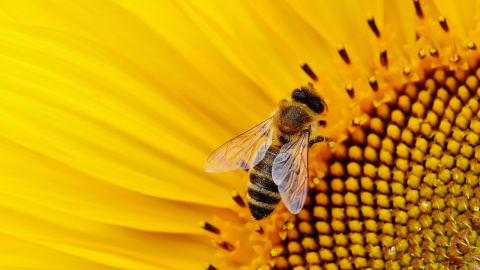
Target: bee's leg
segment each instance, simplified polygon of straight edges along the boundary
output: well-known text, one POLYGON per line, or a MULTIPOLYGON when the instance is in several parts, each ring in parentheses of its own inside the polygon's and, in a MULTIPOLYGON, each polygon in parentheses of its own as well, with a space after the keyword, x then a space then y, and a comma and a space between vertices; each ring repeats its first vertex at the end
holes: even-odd
POLYGON ((309 146, 310 148, 313 144, 325 141, 325 137, 323 136, 318 136, 309 141, 309 146))
POLYGON ((290 213, 288 219, 284 222, 283 227, 284 230, 289 230, 293 229, 295 225, 291 221, 291 220, 293 216, 294 215, 290 213))
POLYGON ((286 144, 290 142, 290 140, 288 139, 289 138, 282 135, 280 135, 278 136, 277 137, 282 144, 286 144))
POLYGON ((319 122, 318 120, 318 125, 322 127, 325 127, 327 124, 325 120, 320 120, 319 122))
POLYGON ((313 144, 326 141, 331 141, 334 139, 327 137, 322 136, 318 136, 309 141, 309 146, 310 148, 313 144))

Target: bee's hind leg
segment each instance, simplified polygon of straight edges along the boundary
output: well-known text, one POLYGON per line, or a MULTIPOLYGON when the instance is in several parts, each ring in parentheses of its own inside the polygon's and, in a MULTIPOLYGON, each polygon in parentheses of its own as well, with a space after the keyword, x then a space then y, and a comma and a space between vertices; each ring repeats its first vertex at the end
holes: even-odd
POLYGON ((310 147, 316 143, 327 141, 333 141, 333 139, 329 137, 322 136, 318 136, 309 141, 309 147, 310 147))

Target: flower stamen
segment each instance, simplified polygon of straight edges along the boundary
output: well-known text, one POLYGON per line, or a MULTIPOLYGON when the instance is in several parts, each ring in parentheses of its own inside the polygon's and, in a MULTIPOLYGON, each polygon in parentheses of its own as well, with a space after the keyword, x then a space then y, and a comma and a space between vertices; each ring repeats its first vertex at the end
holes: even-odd
POLYGON ((348 65, 350 64, 350 60, 348 55, 343 44, 339 44, 337 47, 337 49, 340 55, 344 62, 348 65))
POLYGON ((204 269, 207 270, 217 270, 217 268, 216 268, 212 265, 209 263, 204 263, 204 269))
POLYGON ((361 121, 359 117, 355 117, 352 121, 352 124, 355 126, 360 126, 361 122, 361 121))
POLYGON ((258 234, 263 234, 264 232, 264 231, 261 225, 257 223, 255 225, 254 223, 253 229, 254 231, 260 233, 258 234))
POLYGON ((205 229, 205 230, 216 234, 220 234, 220 230, 211 224, 203 220, 198 223, 201 228, 205 229))
POLYGON ((452 45, 452 54, 450 58, 450 61, 454 63, 456 63, 460 60, 460 56, 458 55, 457 50, 455 45, 456 44, 452 45))
POLYGON ((422 59, 426 57, 426 53, 424 49, 422 48, 421 48, 418 53, 418 56, 422 59))
POLYGON ((471 40, 467 42, 466 45, 469 50, 475 50, 476 48, 476 44, 472 41, 471 40))
POLYGON ((373 91, 377 91, 378 89, 378 83, 376 77, 373 75, 368 78, 368 81, 373 91))
POLYGON ((347 92, 349 96, 349 97, 353 99, 354 97, 354 89, 352 84, 351 83, 347 83, 345 87, 345 89, 347 92))
POLYGON ((449 30, 448 23, 447 25, 446 18, 444 16, 440 16, 439 15, 438 20, 440 24, 440 25, 445 32, 448 32, 449 30))
POLYGON ((277 257, 281 255, 282 255, 282 254, 284 250, 281 248, 275 248, 270 251, 270 256, 273 258, 277 257))
POLYGON ((304 63, 300 65, 302 69, 313 81, 317 81, 318 79, 317 75, 316 75, 307 63, 304 63))
POLYGON ((423 13, 419 0, 413 0, 416 12, 416 15, 421 19, 423 19, 424 16, 423 13))
POLYGON ((368 14, 367 15, 367 22, 370 28, 376 36, 378 38, 380 37, 380 33, 376 25, 373 15, 370 13, 368 14))
POLYGON ((454 63, 457 63, 459 60, 460 59, 458 54, 454 54, 450 57, 450 61, 454 63))
POLYGON ((232 191, 231 194, 232 197, 235 202, 241 207, 245 207, 245 203, 237 191, 232 191))
POLYGON ((380 62, 383 67, 388 68, 388 62, 387 53, 386 49, 382 49, 380 53, 380 62))
POLYGON ((234 247, 231 243, 224 241, 212 239, 212 243, 219 247, 228 251, 230 251, 234 250, 234 247))

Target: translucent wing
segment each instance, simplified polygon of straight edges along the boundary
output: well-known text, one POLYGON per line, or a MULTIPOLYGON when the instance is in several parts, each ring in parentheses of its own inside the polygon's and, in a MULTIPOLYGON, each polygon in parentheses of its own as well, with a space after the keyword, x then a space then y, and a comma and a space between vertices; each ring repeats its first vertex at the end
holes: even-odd
POLYGON ((297 214, 302 208, 305 202, 308 186, 308 149, 309 131, 304 131, 298 140, 290 142, 282 146, 279 154, 275 159, 273 163, 272 172, 273 181, 277 184, 280 194, 285 205, 292 214, 297 214))
POLYGON ((273 118, 270 118, 255 127, 227 142, 221 146, 210 155, 207 160, 204 167, 206 172, 223 172, 240 168, 247 169, 256 165, 263 159, 272 142, 272 135, 271 126, 273 122, 273 118))

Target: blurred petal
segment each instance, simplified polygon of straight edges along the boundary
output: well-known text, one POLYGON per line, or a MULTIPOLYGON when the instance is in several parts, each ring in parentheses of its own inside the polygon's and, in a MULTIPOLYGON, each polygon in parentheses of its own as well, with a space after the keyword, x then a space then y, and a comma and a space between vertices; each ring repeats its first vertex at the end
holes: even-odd
MULTIPOLYGON (((214 196, 224 190, 206 178, 200 171, 204 156, 194 144, 188 143, 190 135, 185 138, 173 135, 175 131, 168 126, 168 114, 178 121, 194 121, 160 94, 155 92, 156 83, 128 61, 113 53, 84 40, 31 28, 13 29, 2 28, 1 63, 2 68, 1 86, 4 90, 0 101, 3 115, 0 125, 4 131, 2 135, 23 146, 34 149, 41 154, 60 161, 76 171, 134 191, 169 199, 219 205, 221 198, 214 196), (204 186, 207 193, 201 194, 195 185, 204 186), (36 132, 41 136, 30 136, 36 132), (73 159, 70 153, 77 153, 73 159), (190 156, 186 160, 185 152, 190 156)), ((184 134, 178 126, 177 134, 184 134)))

